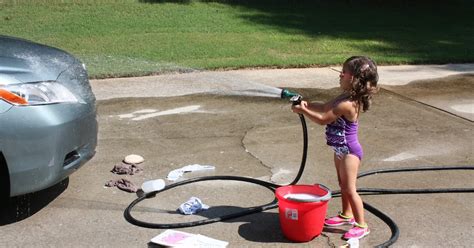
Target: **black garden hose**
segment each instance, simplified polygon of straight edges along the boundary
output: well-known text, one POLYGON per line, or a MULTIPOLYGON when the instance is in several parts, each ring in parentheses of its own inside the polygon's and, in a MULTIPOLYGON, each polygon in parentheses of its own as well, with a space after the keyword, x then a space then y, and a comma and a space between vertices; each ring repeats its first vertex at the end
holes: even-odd
MULTIPOLYGON (((276 198, 271 202, 260 206, 249 207, 241 211, 213 218, 191 222, 163 224, 161 223, 152 223, 139 220, 134 218, 131 214, 133 207, 140 202, 157 194, 176 187, 188 184, 202 181, 219 180, 226 180, 241 181, 256 184, 267 188, 273 192, 279 187, 288 185, 280 185, 252 178, 236 176, 205 176, 186 180, 171 184, 160 190, 146 193, 136 199, 125 209, 124 214, 125 219, 132 224, 143 227, 150 228, 161 229, 182 228, 208 224, 226 220, 240 217, 251 214, 260 212, 278 207, 278 202, 276 198)), ((360 188, 356 191, 366 194, 414 194, 437 193, 445 193, 474 192, 474 188, 438 189, 389 189, 367 188, 360 188)), ((473 170, 474 166, 454 166, 452 167, 420 167, 380 169, 359 173, 358 178, 376 174, 401 172, 418 171, 449 170, 473 170)), ((388 247, 396 242, 400 234, 400 230, 394 221, 387 215, 364 201, 364 208, 382 220, 388 225, 392 233, 390 239, 383 243, 375 247, 388 247)), ((304 115, 299 115, 303 131, 303 154, 299 170, 294 180, 289 185, 294 185, 299 181, 305 168, 308 144, 308 137, 306 123, 304 115)), ((340 191, 332 191, 333 198, 340 196, 340 191)))

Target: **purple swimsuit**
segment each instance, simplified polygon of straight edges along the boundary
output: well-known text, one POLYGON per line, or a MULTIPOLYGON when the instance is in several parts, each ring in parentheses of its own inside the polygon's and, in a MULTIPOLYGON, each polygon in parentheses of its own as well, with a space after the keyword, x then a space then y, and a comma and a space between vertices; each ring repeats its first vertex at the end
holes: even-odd
POLYGON ((334 150, 337 157, 340 158, 347 154, 352 154, 357 156, 361 161, 363 156, 363 151, 361 146, 358 140, 358 122, 352 122, 348 120, 343 116, 337 118, 337 120, 331 123, 326 126, 326 135, 327 145, 331 146, 334 150))

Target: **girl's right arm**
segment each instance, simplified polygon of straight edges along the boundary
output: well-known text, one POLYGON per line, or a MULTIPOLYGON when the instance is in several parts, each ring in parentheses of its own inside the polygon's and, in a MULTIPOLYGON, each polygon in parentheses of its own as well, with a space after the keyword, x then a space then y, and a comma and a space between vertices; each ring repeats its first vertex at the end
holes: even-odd
POLYGON ((344 94, 342 94, 332 99, 327 102, 323 103, 319 102, 314 102, 308 103, 307 108, 309 108, 311 110, 318 112, 326 112, 332 108, 334 107, 335 102, 343 98, 348 97, 344 94))
POLYGON ((309 103, 308 103, 307 107, 312 110, 318 112, 323 112, 326 107, 327 103, 315 102, 311 102, 309 103))
POLYGON ((324 125, 331 123, 336 120, 338 116, 342 115, 342 113, 346 112, 345 105, 341 104, 334 104, 346 96, 343 94, 323 104, 319 103, 309 103, 305 101, 301 101, 301 104, 293 106, 292 107, 293 112, 306 115, 308 117, 313 121, 319 124, 324 125))
POLYGON ((335 120, 337 119, 337 115, 332 107, 328 108, 325 107, 326 104, 320 105, 316 105, 310 106, 309 102, 304 101, 300 101, 302 102, 298 105, 293 105, 292 107, 292 111, 296 113, 303 114, 313 121, 319 124, 324 125, 331 123, 335 120), (319 109, 317 108, 325 110, 323 111, 319 111, 315 109, 319 109))

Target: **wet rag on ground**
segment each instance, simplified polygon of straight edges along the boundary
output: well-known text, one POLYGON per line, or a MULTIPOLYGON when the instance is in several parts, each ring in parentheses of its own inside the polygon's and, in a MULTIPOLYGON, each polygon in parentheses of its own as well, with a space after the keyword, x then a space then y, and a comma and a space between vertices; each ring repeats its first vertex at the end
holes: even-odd
POLYGON ((115 186, 124 191, 128 192, 133 193, 138 191, 138 187, 128 180, 123 178, 115 180, 109 180, 105 185, 105 186, 110 187, 115 187, 115 186))

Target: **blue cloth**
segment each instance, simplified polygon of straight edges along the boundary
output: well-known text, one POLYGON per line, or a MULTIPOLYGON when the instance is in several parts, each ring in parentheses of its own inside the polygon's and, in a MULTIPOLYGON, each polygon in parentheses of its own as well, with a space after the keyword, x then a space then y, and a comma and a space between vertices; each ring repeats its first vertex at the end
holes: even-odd
POLYGON ((201 200, 199 198, 195 197, 191 197, 189 200, 182 204, 180 206, 178 209, 179 212, 186 215, 191 215, 196 213, 204 209, 208 209, 210 207, 207 205, 203 204, 201 200))

